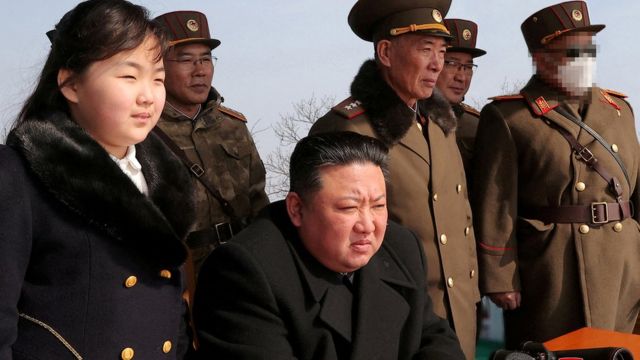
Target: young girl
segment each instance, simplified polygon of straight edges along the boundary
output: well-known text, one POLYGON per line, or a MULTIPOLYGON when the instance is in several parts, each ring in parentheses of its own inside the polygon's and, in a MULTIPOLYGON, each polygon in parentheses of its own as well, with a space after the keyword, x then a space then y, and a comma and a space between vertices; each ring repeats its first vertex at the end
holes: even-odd
POLYGON ((179 357, 183 314, 181 268, 187 254, 182 240, 190 228, 192 216, 191 180, 183 166, 151 131, 160 116, 165 101, 163 61, 164 39, 160 29, 149 20, 146 10, 122 0, 90 0, 80 4, 61 19, 51 37, 52 47, 35 91, 26 102, 0 154, 0 359, 175 359, 179 357))

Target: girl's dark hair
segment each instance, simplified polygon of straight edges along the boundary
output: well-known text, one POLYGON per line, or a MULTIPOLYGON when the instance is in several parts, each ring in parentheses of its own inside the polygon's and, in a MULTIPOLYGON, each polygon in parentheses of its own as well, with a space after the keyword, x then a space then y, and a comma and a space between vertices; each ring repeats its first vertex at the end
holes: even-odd
POLYGON ((300 197, 305 198, 313 194, 322 188, 320 169, 325 166, 359 164, 372 164, 380 167, 386 183, 388 179, 388 149, 380 140, 352 132, 331 132, 308 136, 299 141, 295 147, 290 159, 290 191, 297 193, 300 197))
POLYGON ((29 96, 19 114, 14 127, 28 119, 42 119, 49 113, 59 111, 69 114, 68 103, 58 88, 57 77, 60 69, 65 68, 73 72, 73 76, 81 76, 93 62, 107 59, 121 52, 136 49, 150 34, 158 39, 158 62, 167 46, 163 30, 150 20, 147 9, 124 0, 89 0, 79 4, 63 16, 53 31, 46 33, 52 43, 50 51, 34 92, 29 96))

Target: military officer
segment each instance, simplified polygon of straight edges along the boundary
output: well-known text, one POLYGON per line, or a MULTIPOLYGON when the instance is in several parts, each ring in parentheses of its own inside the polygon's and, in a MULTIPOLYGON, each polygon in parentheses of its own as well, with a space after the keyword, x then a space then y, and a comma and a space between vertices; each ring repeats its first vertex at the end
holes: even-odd
POLYGON ((467 359, 474 359, 476 330, 476 304, 479 300, 476 252, 463 167, 455 136, 456 119, 449 103, 435 88, 437 78, 444 65, 444 56, 451 36, 442 20, 450 6, 451 0, 401 0, 397 1, 359 0, 350 11, 348 22, 355 34, 364 40, 374 42, 375 59, 363 63, 351 86, 351 96, 336 106, 313 125, 311 133, 346 130, 378 138, 390 147, 390 173, 387 197, 390 218, 408 227, 418 234, 427 256, 427 287, 434 304, 436 314, 447 319, 458 336, 467 359))
POLYGON ((605 25, 591 25, 586 2, 569 1, 547 7, 527 17, 521 28, 535 66, 535 74, 518 95, 498 97, 483 108, 476 141, 474 164, 474 211, 479 241, 481 288, 496 304, 504 309, 507 347, 514 347, 524 340, 544 341, 585 326, 628 332, 632 332, 640 307, 640 237, 638 219, 639 191, 640 153, 632 111, 623 94, 595 86, 593 80, 596 58, 595 34, 603 29, 605 25))
POLYGON ((265 190, 265 170, 247 126, 244 115, 222 105, 223 97, 211 86, 216 58, 210 52, 221 44, 219 40, 211 38, 207 19, 204 14, 194 11, 177 11, 161 15, 155 19, 167 32, 170 47, 164 58, 166 74, 165 85, 167 93, 166 104, 158 126, 183 153, 194 175, 203 181, 196 181, 197 216, 196 227, 189 237, 187 243, 192 252, 196 273, 205 258, 216 245, 227 240, 247 224, 248 220, 269 202, 265 190))
POLYGON ((451 104, 457 119, 456 138, 462 157, 468 181, 471 171, 470 164, 473 154, 473 147, 480 114, 478 110, 467 104, 463 103, 464 98, 469 89, 474 72, 478 65, 474 63, 474 58, 485 55, 486 51, 476 47, 478 27, 476 23, 468 20, 458 19, 444 19, 445 25, 454 37, 445 55, 444 67, 438 78, 436 86, 451 104))

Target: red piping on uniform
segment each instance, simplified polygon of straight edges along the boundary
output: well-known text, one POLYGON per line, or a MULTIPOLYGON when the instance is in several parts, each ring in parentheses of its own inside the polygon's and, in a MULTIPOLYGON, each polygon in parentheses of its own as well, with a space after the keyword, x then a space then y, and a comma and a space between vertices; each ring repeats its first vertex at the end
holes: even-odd
POLYGON ((489 250, 497 251, 501 251, 514 250, 514 248, 512 247, 496 247, 488 245, 482 242, 478 242, 479 245, 483 248, 489 250))

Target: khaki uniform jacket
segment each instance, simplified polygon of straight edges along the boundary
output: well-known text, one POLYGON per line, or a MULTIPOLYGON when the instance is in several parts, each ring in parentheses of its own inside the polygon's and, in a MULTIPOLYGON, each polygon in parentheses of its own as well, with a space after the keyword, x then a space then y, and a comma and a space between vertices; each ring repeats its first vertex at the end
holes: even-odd
POLYGON ((503 97, 483 107, 476 143, 474 182, 474 211, 480 263, 481 289, 486 293, 522 291, 521 308, 505 312, 507 346, 515 346, 522 340, 544 341, 584 326, 631 332, 640 308, 640 228, 637 221, 640 152, 631 108, 623 98, 598 88, 592 89, 582 120, 616 148, 630 175, 630 184, 612 155, 579 126, 552 109, 563 104, 557 93, 534 77, 522 91, 523 96, 503 97), (634 203, 636 211, 635 217, 598 226, 578 223, 545 223, 530 215, 525 216, 526 209, 543 206, 588 205, 594 202, 615 202, 615 198, 608 189, 605 180, 574 156, 568 142, 559 132, 545 123, 545 118, 559 125, 573 134, 581 144, 590 149, 603 167, 620 180, 623 188, 623 198, 634 203))
MULTIPOLYGON (((218 189, 225 200, 229 201, 237 216, 250 218, 256 215, 269 201, 264 189, 265 185, 265 170, 251 135, 246 125, 246 119, 242 114, 221 105, 221 96, 212 88, 208 99, 195 120, 191 120, 167 104, 157 125, 185 152, 189 160, 200 165, 205 171, 204 177, 218 189)), ((223 210, 219 201, 198 181, 193 177, 196 189, 196 221, 195 230, 202 230, 231 220, 223 210)), ((193 251, 194 263, 197 271, 203 260, 214 247, 214 243, 196 248, 189 244, 193 251)))
POLYGON ((468 183, 470 184, 470 177, 472 170, 471 161, 473 157, 473 151, 479 120, 480 112, 467 104, 461 103, 453 106, 454 112, 457 119, 456 140, 461 154, 468 183))
POLYGON ((387 200, 390 218, 416 232, 423 244, 427 260, 428 276, 427 281, 428 291, 433 301, 435 314, 447 319, 455 330, 467 359, 474 359, 476 331, 476 304, 479 300, 475 240, 472 229, 471 213, 467 195, 464 172, 455 137, 455 118, 447 101, 440 94, 419 102, 420 113, 429 119, 424 128, 428 141, 418 125, 413 111, 406 106, 380 76, 374 61, 367 61, 362 67, 351 87, 352 98, 346 100, 316 122, 311 129, 310 133, 346 130, 378 138, 390 146, 389 179, 387 190, 387 200))

